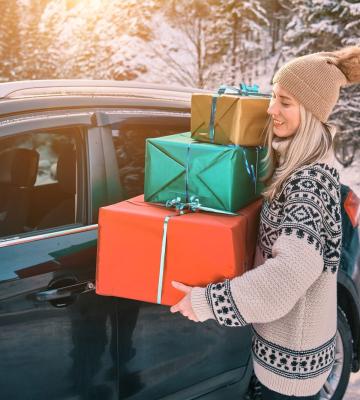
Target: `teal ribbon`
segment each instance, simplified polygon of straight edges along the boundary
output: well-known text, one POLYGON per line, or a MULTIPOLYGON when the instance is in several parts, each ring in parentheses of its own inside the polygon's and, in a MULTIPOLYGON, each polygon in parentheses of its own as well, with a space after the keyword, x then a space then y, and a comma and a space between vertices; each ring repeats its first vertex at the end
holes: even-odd
POLYGON ((189 182, 190 164, 190 149, 191 143, 188 143, 187 148, 186 164, 185 179, 185 201, 188 201, 189 193, 189 182))
POLYGON ((246 85, 245 83, 241 83, 237 88, 236 86, 222 85, 220 86, 217 92, 218 95, 225 94, 232 94, 242 96, 257 96, 262 97, 271 98, 271 94, 259 92, 259 85, 255 84, 251 86, 252 85, 246 85))
POLYGON ((214 94, 212 98, 211 113, 210 117, 209 130, 209 138, 211 143, 214 143, 215 132, 214 131, 214 124, 216 111, 217 99, 219 96, 219 94, 214 94))
POLYGON ((256 84, 252 85, 254 86, 246 85, 245 83, 241 83, 240 86, 240 88, 242 92, 242 94, 252 95, 255 94, 259 94, 259 86, 256 84))
POLYGON ((254 165, 252 164, 250 165, 247 158, 246 151, 244 148, 241 148, 242 150, 245 162, 245 165, 247 172, 254 184, 255 192, 256 193, 257 174, 258 155, 258 147, 256 147, 256 172, 254 169, 254 165))
POLYGON ((261 146, 257 146, 255 147, 256 151, 256 160, 255 169, 253 164, 250 165, 247 158, 245 149, 243 147, 242 149, 245 161, 245 165, 247 172, 252 180, 254 184, 254 188, 255 194, 257 189, 258 171, 259 155, 259 151, 261 148, 261 146))
POLYGON ((256 159, 255 176, 255 193, 256 195, 257 188, 258 172, 259 153, 260 147, 258 146, 256 146, 256 159))

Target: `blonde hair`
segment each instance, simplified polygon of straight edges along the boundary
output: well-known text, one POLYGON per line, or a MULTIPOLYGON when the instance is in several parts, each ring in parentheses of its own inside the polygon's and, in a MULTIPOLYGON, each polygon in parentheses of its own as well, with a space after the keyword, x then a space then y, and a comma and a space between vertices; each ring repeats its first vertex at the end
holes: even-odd
POLYGON ((267 152, 264 161, 264 167, 269 171, 261 180, 267 186, 262 195, 270 201, 281 189, 283 184, 290 175, 297 169, 307 165, 315 163, 326 155, 332 147, 332 134, 330 125, 323 123, 317 118, 300 103, 300 124, 297 132, 293 135, 284 155, 284 162, 279 166, 277 166, 275 151, 272 146, 272 142, 274 137, 272 120, 270 117, 265 128, 266 132, 265 141, 267 148, 267 152))

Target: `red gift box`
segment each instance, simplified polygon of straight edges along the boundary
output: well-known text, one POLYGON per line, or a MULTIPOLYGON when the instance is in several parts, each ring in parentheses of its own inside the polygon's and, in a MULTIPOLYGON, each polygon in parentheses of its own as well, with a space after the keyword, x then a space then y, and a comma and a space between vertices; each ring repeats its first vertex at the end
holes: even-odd
POLYGON ((192 286, 206 286, 208 283, 222 281, 242 274, 247 270, 252 268, 258 229, 261 200, 256 201, 238 211, 238 215, 226 215, 200 211, 187 213, 180 215, 176 210, 144 202, 142 195, 119 203, 100 208, 99 219, 99 233, 96 278, 96 293, 102 295, 122 297, 167 305, 174 305, 183 298, 184 293, 177 290, 170 284, 173 280, 192 286), (164 256, 162 284, 159 280, 164 228, 164 221, 167 216, 171 216, 167 222, 166 249, 164 256))

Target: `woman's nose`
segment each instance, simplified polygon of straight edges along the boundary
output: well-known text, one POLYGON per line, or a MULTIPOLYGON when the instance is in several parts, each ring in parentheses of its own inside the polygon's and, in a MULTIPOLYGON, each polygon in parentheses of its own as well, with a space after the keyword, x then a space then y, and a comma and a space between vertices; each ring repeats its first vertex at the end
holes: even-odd
POLYGON ((275 116, 273 115, 278 115, 279 113, 278 106, 277 108, 276 102, 270 102, 270 104, 267 110, 267 113, 270 115, 275 116))

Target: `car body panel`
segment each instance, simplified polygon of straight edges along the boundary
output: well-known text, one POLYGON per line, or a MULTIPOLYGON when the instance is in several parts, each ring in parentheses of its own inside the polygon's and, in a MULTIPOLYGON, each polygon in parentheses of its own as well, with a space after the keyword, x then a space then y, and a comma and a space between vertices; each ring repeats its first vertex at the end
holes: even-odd
MULTIPOLYGON (((95 266, 97 231, 96 227, 90 230, 72 233, 72 228, 55 236, 39 235, 39 239, 23 243, 14 241, 5 242, 0 250, 0 353, 0 384, 3 397, 9 399, 39 399, 43 398, 60 399, 83 398, 103 387, 102 379, 96 384, 96 374, 103 374, 116 367, 117 350, 116 343, 112 346, 106 346, 111 342, 116 331, 116 303, 112 298, 100 299, 91 292, 78 295, 69 306, 61 306, 67 299, 51 302, 37 301, 36 294, 49 288, 66 286, 72 283, 92 280, 95 266)), ((106 389, 110 394, 109 399, 117 399, 117 377, 114 375, 106 381, 106 389)))

